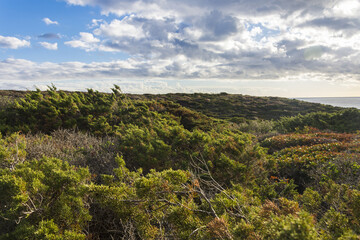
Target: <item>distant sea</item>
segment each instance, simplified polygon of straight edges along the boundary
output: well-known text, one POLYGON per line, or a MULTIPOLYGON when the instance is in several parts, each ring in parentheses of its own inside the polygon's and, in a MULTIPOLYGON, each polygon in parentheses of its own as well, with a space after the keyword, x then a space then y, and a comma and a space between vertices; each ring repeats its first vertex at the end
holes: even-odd
POLYGON ((360 109, 360 97, 318 97, 316 98, 297 98, 295 99, 299 100, 316 103, 326 104, 334 106, 343 107, 351 107, 360 109))

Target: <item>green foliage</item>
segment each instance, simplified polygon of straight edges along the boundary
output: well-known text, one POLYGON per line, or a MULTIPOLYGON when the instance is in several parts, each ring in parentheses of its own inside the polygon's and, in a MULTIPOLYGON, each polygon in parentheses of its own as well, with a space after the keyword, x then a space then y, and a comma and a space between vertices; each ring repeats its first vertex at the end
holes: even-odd
POLYGON ((147 94, 143 95, 129 95, 130 98, 137 99, 166 100, 175 102, 185 107, 202 113, 207 116, 230 120, 236 123, 240 123, 247 119, 256 120, 254 119, 271 120, 276 120, 284 116, 295 116, 299 114, 305 115, 305 114, 313 112, 335 112, 341 110, 342 108, 326 105, 307 102, 290 99, 275 97, 256 97, 238 94, 217 94, 195 93, 193 94, 177 93, 176 94, 154 95, 147 94))
POLYGON ((323 130, 329 130, 337 132, 354 132, 360 129, 360 110, 354 108, 343 110, 331 113, 327 112, 317 112, 311 113, 304 115, 300 115, 292 117, 282 117, 276 124, 275 128, 281 132, 293 132, 298 129, 302 129, 308 126, 317 128, 323 130))
POLYGON ((303 133, 298 133, 278 135, 270 138, 265 139, 261 144, 264 147, 268 148, 270 153, 286 148, 298 146, 309 146, 321 144, 324 144, 324 146, 330 146, 329 143, 336 143, 331 145, 332 148, 337 146, 341 147, 339 142, 348 142, 355 138, 353 134, 326 133, 317 130, 313 130, 317 132, 303 133))
POLYGON ((312 190, 311 188, 307 188, 303 193, 301 196, 299 196, 297 200, 300 202, 304 210, 305 210, 314 214, 318 214, 321 209, 321 198, 320 194, 316 191, 312 190))
POLYGON ((360 156, 359 145, 355 134, 324 133, 320 132, 313 132, 308 134, 298 133, 281 135, 266 139, 260 144, 269 148, 269 152, 273 154, 268 159, 268 167, 273 169, 270 175, 288 179, 293 179, 301 192, 306 188, 312 186, 326 180, 333 180, 339 183, 345 183, 355 186, 359 183, 358 179, 359 173, 356 166, 358 166, 358 160, 360 156))
POLYGON ((272 135, 277 134, 277 131, 274 129, 275 123, 274 121, 264 120, 250 120, 248 121, 244 121, 235 125, 235 128, 239 129, 240 131, 249 133, 254 134, 258 136, 268 135, 272 135))
POLYGON ((59 237, 60 232, 70 236, 81 236, 81 229, 90 218, 87 207, 84 202, 86 195, 86 184, 89 180, 89 174, 87 169, 77 168, 72 167, 66 162, 52 158, 44 158, 37 160, 27 161, 23 163, 17 164, 15 169, 2 168, 0 178, 1 198, 0 227, 0 238, 25 239, 25 236, 31 236, 36 239, 37 234, 43 235, 50 239, 64 239, 59 237), (53 237, 49 236, 54 233, 53 237))
MULTIPOLYGON (((0 239, 220 239, 359 239, 360 232, 360 146, 358 133, 346 133, 323 132, 312 127, 342 131, 352 131, 357 128, 357 110, 350 109, 342 112, 318 113, 273 121, 258 120, 280 117, 282 109, 287 109, 286 115, 293 115, 302 105, 296 100, 288 102, 278 98, 252 98, 248 96, 194 94, 190 95, 182 94, 156 96, 158 101, 151 96, 123 95, 116 85, 111 95, 90 90, 85 93, 67 93, 52 87, 46 92, 37 91, 29 92, 21 99, 21 93, 11 105, 0 105, 0 130, 5 137, 0 137, 0 239), (209 117, 183 106, 187 104, 209 115, 209 117), (210 117, 232 118, 237 124, 210 117), (278 134, 273 127, 293 133, 278 134), (234 112, 242 100, 244 104, 238 114, 234 112), (348 125, 351 118, 354 123, 348 125), (177 104, 167 100, 173 99, 177 104)), ((316 105, 322 110, 324 106, 316 105)))
POLYGON ((350 230, 349 227, 348 218, 343 214, 334 210, 334 208, 329 208, 331 209, 327 211, 322 218, 320 222, 320 225, 327 230, 332 239, 337 239, 350 230))
POLYGON ((40 131, 46 133, 48 133, 59 128, 70 128, 89 129, 96 133, 107 133, 111 131, 109 124, 106 121, 112 117, 112 113, 118 97, 118 91, 115 89, 113 94, 103 94, 89 89, 87 93, 77 93, 69 94, 62 91, 57 91, 55 87, 50 87, 45 95, 39 90, 29 93, 25 97, 15 101, 15 104, 10 106, 1 114, 0 130, 3 132, 15 131, 30 132, 28 131, 36 132, 40 131))
POLYGON ((301 212, 297 215, 292 215, 284 216, 286 215, 276 216, 272 216, 271 221, 266 223, 267 227, 265 234, 264 239, 289 240, 311 240, 320 239, 317 234, 315 226, 312 218, 307 212, 301 212))
POLYGON ((122 158, 118 158, 119 167, 115 171, 116 178, 103 176, 108 179, 106 186, 102 185, 92 185, 90 191, 100 211, 113 213, 99 219, 94 215, 94 221, 99 221, 93 228, 109 228, 113 222, 118 222, 121 218, 122 224, 118 226, 118 233, 113 233, 113 237, 127 234, 137 236, 143 239, 157 239, 169 234, 185 239, 190 235, 193 228, 196 228, 201 221, 193 214, 193 208, 196 209, 192 198, 191 182, 190 173, 179 170, 168 170, 161 172, 157 172, 153 171, 145 176, 142 176, 141 171, 135 172, 131 172, 125 167, 125 163, 122 158), (133 226, 132 232, 125 227, 129 225, 133 226))

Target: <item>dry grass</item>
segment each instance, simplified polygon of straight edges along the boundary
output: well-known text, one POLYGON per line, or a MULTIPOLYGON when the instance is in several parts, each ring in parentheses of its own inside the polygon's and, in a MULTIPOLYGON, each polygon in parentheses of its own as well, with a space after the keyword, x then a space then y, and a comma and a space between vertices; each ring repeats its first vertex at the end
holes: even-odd
POLYGON ((49 135, 51 136, 40 134, 27 136, 27 159, 38 159, 43 156, 54 157, 67 161, 71 164, 84 167, 88 166, 91 173, 93 173, 98 176, 101 174, 112 174, 113 168, 117 167, 115 160, 114 160, 117 154, 121 155, 116 146, 118 146, 117 142, 118 140, 114 137, 104 137, 102 138, 93 136, 88 133, 84 133, 72 130, 58 130, 49 135))

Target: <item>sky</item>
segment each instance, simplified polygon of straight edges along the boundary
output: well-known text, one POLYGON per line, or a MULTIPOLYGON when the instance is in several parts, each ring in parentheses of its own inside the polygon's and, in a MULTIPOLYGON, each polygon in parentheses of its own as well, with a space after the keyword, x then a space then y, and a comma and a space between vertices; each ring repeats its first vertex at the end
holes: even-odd
POLYGON ((181 0, 0 0, 0 89, 32 90, 36 88, 44 89, 53 84, 59 89, 70 90, 84 90, 91 88, 101 91, 109 91, 115 83, 125 92, 136 93, 201 92, 217 93, 222 92, 262 96, 303 97, 360 97, 360 0, 181 0))

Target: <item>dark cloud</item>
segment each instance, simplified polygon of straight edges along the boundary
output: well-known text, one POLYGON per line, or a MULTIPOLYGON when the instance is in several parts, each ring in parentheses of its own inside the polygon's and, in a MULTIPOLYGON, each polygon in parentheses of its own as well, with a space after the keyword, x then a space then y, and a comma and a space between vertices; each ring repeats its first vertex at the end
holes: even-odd
POLYGON ((286 50, 286 51, 290 51, 294 49, 296 49, 305 45, 306 43, 306 41, 299 39, 293 40, 286 39, 279 41, 277 44, 277 48, 282 48, 286 50))
POLYGON ((141 18, 142 19, 136 18, 135 20, 143 23, 142 28, 144 32, 149 39, 163 41, 168 41, 168 34, 171 33, 175 33, 179 28, 178 29, 176 22, 175 24, 175 19, 168 19, 166 18, 162 20, 147 19, 141 18))
POLYGON ((61 38, 59 34, 51 33, 46 33, 38 36, 39 38, 50 39, 59 39, 61 38))
POLYGON ((204 30, 204 36, 200 39, 205 41, 214 40, 212 41, 223 39, 229 36, 238 32, 237 20, 236 18, 229 15, 225 15, 221 12, 217 10, 215 10, 206 15, 202 20, 201 18, 200 26, 203 25, 201 30, 204 30))
POLYGON ((323 18, 319 18, 311 20, 299 25, 301 27, 324 27, 338 31, 341 30, 359 30, 360 28, 360 20, 357 18, 345 18, 325 17, 323 18))

